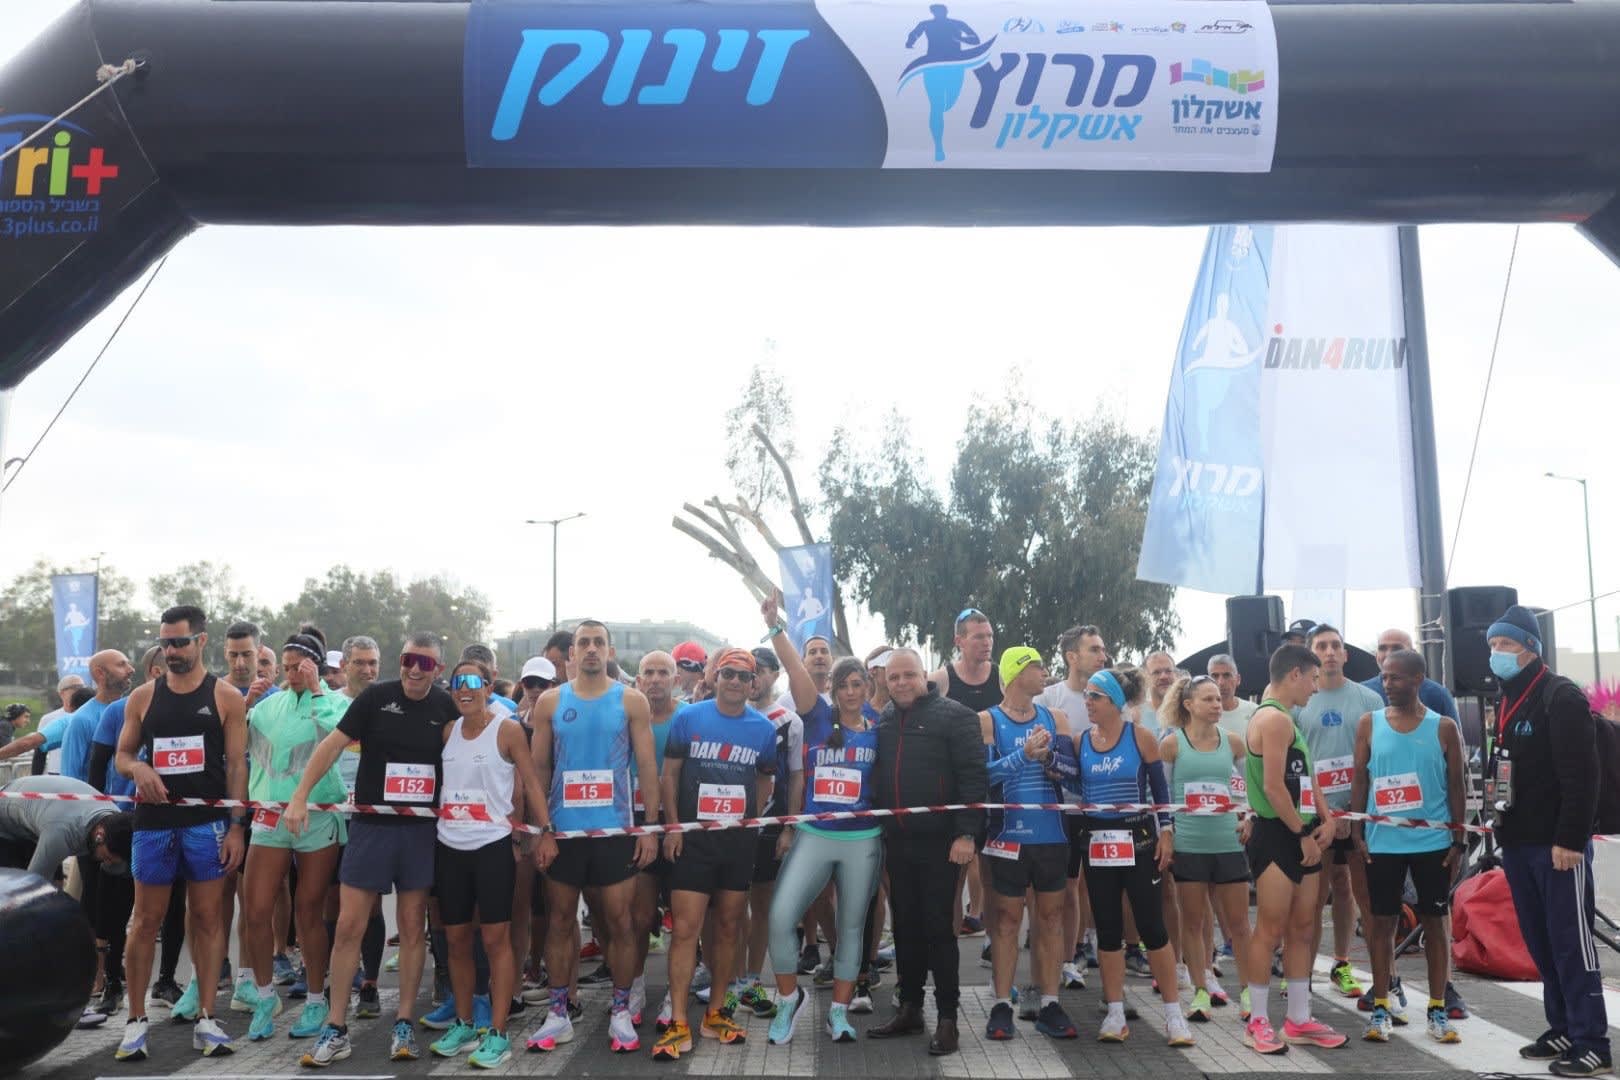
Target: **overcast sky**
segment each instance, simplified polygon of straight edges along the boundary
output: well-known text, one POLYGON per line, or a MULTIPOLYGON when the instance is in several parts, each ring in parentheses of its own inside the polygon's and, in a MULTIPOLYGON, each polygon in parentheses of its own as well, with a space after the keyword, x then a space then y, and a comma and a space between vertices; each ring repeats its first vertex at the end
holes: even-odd
MULTIPOLYGON (((0 506, 0 579, 42 556, 89 568, 96 552, 137 579, 195 558, 228 562, 254 598, 278 607, 334 562, 413 575, 445 572, 493 598, 496 633, 547 623, 551 606, 549 529, 525 528, 523 518, 588 513, 562 529, 562 614, 690 619, 721 635, 753 641, 759 620, 744 587, 669 524, 680 504, 725 490, 723 415, 771 343, 796 396, 800 484, 808 488, 838 422, 876 423, 893 403, 911 417, 918 454, 942 481, 968 407, 995 394, 1015 367, 1047 411, 1068 417, 1115 409, 1138 431, 1159 426, 1175 347, 1204 242, 1204 229, 884 230, 598 228, 293 229, 207 228, 181 244, 108 355, 0 506)), ((1570 227, 1524 229, 1476 469, 1450 579, 1453 584, 1517 584, 1525 601, 1552 607, 1587 595, 1579 487, 1541 478, 1548 469, 1590 478, 1598 592, 1620 587, 1615 436, 1614 356, 1620 341, 1620 271, 1570 227)), ((1474 226, 1422 230, 1445 532, 1452 544, 1513 228, 1474 226)), ((25 453, 129 305, 127 293, 17 388, 5 454, 25 453)), ((1347 627, 1351 640, 1369 644, 1383 626, 1413 624, 1412 591, 1352 594, 1347 627)), ((1357 437, 1355 417, 1324 417, 1318 442, 1298 449, 1320 464, 1322 483, 1356 500, 1359 479, 1336 466, 1336 446, 1357 437)), ((60 0, 8 0, 0 9, 0 63, 68 5, 60 0)), ((1181 592, 1187 651, 1224 636, 1222 598, 1181 592)), ((1584 607, 1560 617, 1560 643, 1585 648, 1590 633, 1584 607)), ((1604 648, 1615 648, 1619 596, 1598 605, 1604 648)), ((881 627, 863 620, 857 638, 875 641, 881 627)))

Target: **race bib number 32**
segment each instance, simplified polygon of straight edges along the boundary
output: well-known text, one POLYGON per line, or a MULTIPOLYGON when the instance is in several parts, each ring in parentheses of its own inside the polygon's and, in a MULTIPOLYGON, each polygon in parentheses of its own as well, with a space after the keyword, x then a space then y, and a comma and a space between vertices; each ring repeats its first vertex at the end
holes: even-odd
POLYGON ((202 772, 205 767, 204 735, 161 738, 153 738, 153 770, 161 775, 176 775, 202 772))
POLYGON ((436 779, 434 766, 427 764, 390 763, 386 766, 384 782, 384 796, 389 802, 430 803, 435 799, 436 779))
POLYGON ((1421 783, 1416 772, 1373 778, 1374 803, 1378 812, 1396 812, 1420 810, 1424 804, 1421 783))
POLYGON ((697 809, 697 817, 699 821, 722 820, 737 820, 743 818, 746 812, 746 795, 743 785, 732 785, 704 783, 699 786, 697 809))

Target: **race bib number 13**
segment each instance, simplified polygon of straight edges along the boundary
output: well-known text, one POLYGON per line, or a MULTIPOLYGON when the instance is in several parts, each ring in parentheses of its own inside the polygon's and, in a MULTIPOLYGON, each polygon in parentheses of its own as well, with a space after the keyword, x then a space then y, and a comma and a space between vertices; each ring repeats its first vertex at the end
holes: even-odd
POLYGON ((1116 868, 1129 868, 1135 866, 1135 847, 1131 832, 1127 830, 1106 830, 1091 833, 1088 846, 1090 862, 1093 867, 1116 868))

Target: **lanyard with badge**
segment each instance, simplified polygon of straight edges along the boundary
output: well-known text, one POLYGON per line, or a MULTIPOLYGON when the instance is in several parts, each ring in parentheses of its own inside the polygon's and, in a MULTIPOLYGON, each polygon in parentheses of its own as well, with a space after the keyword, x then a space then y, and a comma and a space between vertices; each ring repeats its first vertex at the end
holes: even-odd
MULTIPOLYGON (((1485 805, 1499 813, 1511 810, 1514 804, 1513 765, 1508 751, 1502 744, 1511 722, 1545 676, 1548 670, 1544 667, 1514 702, 1499 709, 1496 728, 1496 751, 1492 759, 1493 764, 1487 775, 1485 783, 1485 805)), ((1514 727, 1515 734, 1528 734, 1514 727)), ((1521 722, 1521 728, 1528 722, 1521 722)))

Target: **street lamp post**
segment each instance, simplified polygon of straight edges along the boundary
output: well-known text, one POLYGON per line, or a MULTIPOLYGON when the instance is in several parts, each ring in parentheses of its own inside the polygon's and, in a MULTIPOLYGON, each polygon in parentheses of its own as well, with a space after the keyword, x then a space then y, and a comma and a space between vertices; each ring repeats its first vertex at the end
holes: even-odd
POLYGON ((1596 603, 1595 575, 1593 564, 1588 487, 1587 480, 1581 477, 1565 476, 1548 471, 1545 475, 1549 478, 1566 480, 1580 484, 1582 490, 1588 570, 1593 663, 1594 669, 1593 678, 1594 684, 1601 681, 1596 603))
POLYGON ((558 582, 558 532, 560 524, 586 516, 584 512, 577 513, 554 519, 527 519, 524 524, 533 525, 549 525, 553 528, 552 609, 551 628, 554 633, 557 628, 558 616, 557 604, 558 582))

